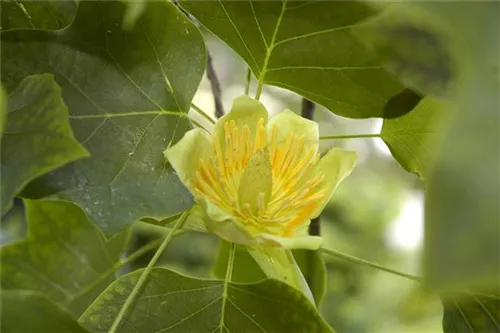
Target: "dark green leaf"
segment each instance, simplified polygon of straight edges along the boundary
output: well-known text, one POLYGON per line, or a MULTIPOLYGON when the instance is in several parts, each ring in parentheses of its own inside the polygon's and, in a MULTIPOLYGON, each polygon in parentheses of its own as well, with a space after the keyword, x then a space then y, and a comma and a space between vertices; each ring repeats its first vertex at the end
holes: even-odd
MULTIPOLYGON (((259 266, 248 252, 244 246, 237 246, 236 249, 232 277, 232 282, 239 283, 252 283, 260 281, 266 278, 266 276, 259 266)), ((220 239, 219 244, 218 253, 213 268, 212 272, 216 278, 221 279, 225 278, 231 245, 229 242, 220 239)))
POLYGON ((61 96, 61 90, 50 74, 27 77, 20 85, 8 98, 7 117, 7 122, 1 142, 1 191, 0 212, 2 216, 11 206, 13 197, 30 181, 56 168, 89 154, 75 139, 68 122, 68 112, 61 96))
POLYGON ((327 272, 323 258, 318 251, 304 250, 294 250, 293 253, 294 257, 302 272, 310 288, 317 306, 318 308, 325 295, 326 291, 327 272))
POLYGON ((1 142, 4 130, 7 123, 7 94, 4 89, 3 85, 0 85, 0 144, 1 142))
POLYGON ((82 333, 87 331, 79 325, 75 319, 70 314, 39 294, 28 291, 7 291, 3 290, 0 294, 1 304, 0 331, 6 333, 28 333, 32 332, 43 333, 56 333, 63 332, 82 333))
POLYGON ((1 6, 1 17, 0 21, 2 30, 17 29, 37 29, 52 30, 61 29, 69 25, 76 13, 77 8, 77 4, 74 0, 56 1, 44 1, 40 0, 36 1, 14 0, 16 1, 2 1, 1 6))
POLYGON ((197 28, 170 2, 148 2, 146 9, 131 31, 121 29, 126 5, 116 1, 81 1, 76 18, 68 28, 55 32, 35 30, 2 32, 2 78, 7 89, 11 90, 26 73, 51 72, 62 87, 64 99, 69 108, 71 124, 77 138, 92 153, 92 158, 76 162, 36 182, 25 194, 31 197, 39 197, 52 194, 79 204, 96 224, 108 235, 112 235, 137 219, 147 216, 160 220, 186 210, 192 203, 191 197, 161 153, 167 146, 176 142, 191 126, 186 114, 205 67, 205 51, 202 37, 197 28))
MULTIPOLYGON (((162 268, 154 268, 141 294, 130 308, 117 331, 162 332, 253 332, 332 332, 311 303, 298 291, 283 283, 273 280, 267 280, 254 284, 242 284, 228 283, 226 293, 224 281, 202 280, 186 277, 162 268)), ((110 286, 79 319, 83 326, 94 332, 105 332, 109 329, 125 300, 143 271, 136 271, 122 277, 110 286)))
POLYGON ((400 117, 406 114, 415 108, 422 98, 422 96, 415 92, 410 89, 405 89, 400 93, 396 95, 389 99, 384 108, 384 114, 383 118, 390 119, 400 117))
POLYGON ((444 308, 443 319, 443 329, 444 333, 489 333, 500 332, 500 297, 490 297, 470 295, 466 296, 456 297, 450 296, 442 298, 444 308))
POLYGON ((381 135, 396 160, 408 171, 416 174, 423 180, 427 179, 431 171, 433 161, 438 150, 438 143, 439 135, 447 118, 449 106, 445 102, 429 97, 425 97, 420 102, 415 109, 401 117, 390 119, 385 119, 382 128, 381 135))
POLYGON ((383 64, 393 73, 409 86, 423 94, 445 95, 455 79, 456 73, 456 64, 449 51, 447 41, 449 37, 423 17, 423 12, 417 7, 407 3, 399 4, 383 3, 383 10, 381 15, 364 26, 356 32, 359 37, 374 49, 383 64))
POLYGON ((182 6, 198 19, 202 24, 224 41, 244 59, 260 82, 277 86, 294 91, 340 115, 353 118, 384 117, 384 106, 391 97, 404 88, 383 69, 379 65, 364 46, 352 33, 363 21, 372 17, 376 13, 369 6, 360 2, 350 1, 198 1, 181 1, 182 6))
POLYGON ((28 237, 21 241, 16 242, 1 248, 0 253, 0 282, 3 289, 20 289, 36 291, 46 295, 49 299, 62 305, 77 315, 81 314, 100 292, 114 280, 116 267, 127 237, 125 233, 116 236, 111 241, 106 241, 98 229, 85 216, 81 209, 72 203, 60 201, 49 201, 25 200, 28 224, 28 237))
POLYGON ((500 131, 499 69, 500 47, 500 2, 471 2, 460 6, 445 6, 441 3, 428 7, 429 12, 442 14, 439 22, 447 25, 448 31, 454 31, 457 42, 449 46, 454 50, 461 64, 457 82, 457 92, 452 100, 453 116, 444 137, 428 187, 426 196, 424 266, 427 285, 437 288, 464 288, 468 290, 481 290, 498 287, 500 272, 500 212, 499 208, 500 196, 500 141, 498 135, 500 131))

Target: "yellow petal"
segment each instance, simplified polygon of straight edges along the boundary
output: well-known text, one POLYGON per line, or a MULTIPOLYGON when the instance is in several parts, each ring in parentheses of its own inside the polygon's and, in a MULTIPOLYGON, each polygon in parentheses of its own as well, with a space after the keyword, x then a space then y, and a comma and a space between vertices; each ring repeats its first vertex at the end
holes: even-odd
POLYGON ((164 155, 172 166, 182 182, 190 191, 194 195, 196 195, 194 188, 196 174, 200 161, 214 155, 214 150, 208 133, 201 129, 194 129, 187 132, 184 136, 178 143, 164 151, 164 155))
MULTIPOLYGON (((300 156, 302 156, 312 149, 315 154, 318 150, 319 140, 319 135, 318 124, 315 122, 302 117, 289 110, 284 110, 269 120, 267 127, 268 141, 272 143, 273 139, 279 144, 285 144, 291 135, 295 135, 299 137, 304 137, 304 145, 300 156)), ((271 156, 274 153, 271 151, 271 156)), ((274 149, 270 147, 271 150, 274 149)))
POLYGON ((262 118, 265 126, 267 124, 268 116, 268 112, 262 103, 245 95, 243 95, 234 100, 231 110, 217 121, 214 128, 213 135, 214 137, 219 139, 220 145, 223 152, 226 144, 226 130, 227 124, 234 122, 235 126, 241 129, 246 125, 250 131, 250 141, 254 141, 258 122, 262 118))
POLYGON ((352 151, 348 151, 337 147, 332 149, 324 156, 321 159, 313 169, 313 173, 316 174, 324 175, 324 178, 322 182, 318 187, 319 190, 323 191, 324 195, 322 199, 318 204, 312 214, 310 219, 317 217, 321 212, 329 201, 334 191, 341 182, 344 179, 351 173, 356 164, 357 157, 357 153, 352 151))

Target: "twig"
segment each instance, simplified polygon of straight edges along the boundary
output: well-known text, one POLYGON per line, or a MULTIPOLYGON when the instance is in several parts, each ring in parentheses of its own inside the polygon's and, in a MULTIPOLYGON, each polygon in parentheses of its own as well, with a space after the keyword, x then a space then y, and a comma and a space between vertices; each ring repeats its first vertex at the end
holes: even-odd
MULTIPOLYGON (((220 82, 216 74, 213 64, 213 60, 209 51, 207 47, 206 51, 207 57, 207 76, 210 82, 212 91, 214 97, 215 111, 215 115, 218 119, 224 115, 224 111, 222 101, 222 93, 221 89, 220 82)), ((179 4, 177 0, 173 0, 173 2, 189 19, 192 22, 198 27, 200 27, 200 23, 196 19, 196 18, 189 13, 183 8, 179 4)))
POLYGON ((249 66, 247 69, 246 77, 245 92, 244 90, 245 95, 249 95, 249 91, 251 82, 251 71, 249 66))
POLYGON ((210 82, 213 95, 214 99, 215 109, 215 115, 218 119, 224 115, 224 111, 222 103, 222 93, 220 83, 215 71, 211 55, 207 48, 207 76, 210 82))
POLYGON ((415 281, 421 282, 423 278, 409 274, 395 270, 369 261, 337 251, 329 249, 321 248, 320 247, 319 251, 354 263, 374 268, 396 275, 415 281))

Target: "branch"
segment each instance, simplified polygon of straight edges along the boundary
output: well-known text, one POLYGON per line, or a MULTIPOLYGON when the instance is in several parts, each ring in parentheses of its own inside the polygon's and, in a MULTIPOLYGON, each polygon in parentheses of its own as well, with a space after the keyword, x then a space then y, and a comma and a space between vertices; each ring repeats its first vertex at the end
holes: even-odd
POLYGON ((314 119, 315 105, 314 103, 307 99, 303 98, 302 101, 302 106, 301 113, 302 117, 306 118, 307 119, 312 120, 314 119))
MULTIPOLYGON (((223 117, 224 113, 222 102, 222 93, 221 89, 220 82, 216 74, 213 64, 213 60, 209 51, 207 47, 206 51, 207 57, 207 76, 210 82, 211 87, 214 98, 215 110, 215 116, 218 118, 223 117)), ((196 19, 196 18, 189 13, 183 8, 179 4, 177 0, 173 0, 173 2, 189 19, 192 22, 198 27, 200 27, 200 23, 196 19)))
POLYGON ((223 117, 224 113, 222 102, 222 97, 221 99, 222 93, 220 83, 215 71, 213 64, 213 60, 207 48, 207 76, 210 82, 212 91, 214 97, 215 111, 215 116, 218 118, 223 117))

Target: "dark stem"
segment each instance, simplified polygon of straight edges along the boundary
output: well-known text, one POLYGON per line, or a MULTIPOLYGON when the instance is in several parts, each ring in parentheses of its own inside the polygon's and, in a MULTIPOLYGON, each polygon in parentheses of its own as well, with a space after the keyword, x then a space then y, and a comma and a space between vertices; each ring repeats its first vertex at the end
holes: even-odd
MULTIPOLYGON (((301 113, 302 117, 307 118, 305 119, 314 120, 315 105, 313 102, 303 97, 302 102, 302 106, 301 113)), ((321 232, 320 225, 320 218, 319 216, 310 221, 310 222, 308 233, 312 236, 320 236, 321 232)))
POLYGON ((301 113, 302 117, 307 118, 305 119, 313 120, 314 118, 315 104, 309 100, 304 98, 302 100, 302 106, 301 113))
POLYGON ((311 220, 308 231, 309 235, 314 236, 319 236, 321 235, 320 220, 320 216, 317 217, 311 220))
MULTIPOLYGON (((207 54, 207 76, 210 82, 212 91, 214 97, 215 111, 215 116, 218 118, 223 117, 224 113, 221 96, 222 94, 220 83, 215 71, 212 58, 207 48, 206 52, 207 54)), ((200 26, 199 22, 190 14, 183 8, 179 5, 178 0, 173 0, 173 2, 194 24, 198 27, 200 26)))
POLYGON ((224 113, 221 96, 222 94, 220 83, 215 71, 213 64, 213 60, 210 54, 207 49, 207 76, 210 82, 212 91, 214 97, 215 109, 215 116, 218 118, 223 117, 224 113))

